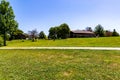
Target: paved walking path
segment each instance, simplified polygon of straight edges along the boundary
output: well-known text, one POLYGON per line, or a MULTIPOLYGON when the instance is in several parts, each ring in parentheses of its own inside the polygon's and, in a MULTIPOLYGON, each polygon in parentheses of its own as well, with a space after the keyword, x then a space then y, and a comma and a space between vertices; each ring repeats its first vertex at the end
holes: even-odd
POLYGON ((77 49, 90 50, 120 50, 120 48, 114 47, 0 47, 0 50, 10 50, 14 49, 12 50, 17 49, 22 49, 20 50, 25 49, 73 49, 73 50, 77 49))

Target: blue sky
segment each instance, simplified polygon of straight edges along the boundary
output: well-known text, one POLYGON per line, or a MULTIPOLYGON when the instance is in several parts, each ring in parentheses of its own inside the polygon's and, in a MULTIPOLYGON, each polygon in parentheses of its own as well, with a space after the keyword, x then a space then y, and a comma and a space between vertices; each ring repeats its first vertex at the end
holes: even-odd
POLYGON ((111 30, 111 31, 115 28, 120 34, 120 0, 8 0, 12 6, 15 14, 16 16, 16 20, 17 20, 19 24, 19 28, 23 30, 23 31, 27 33, 30 30, 37 29, 38 32, 43 31, 47 34, 50 27, 58 26, 59 25, 63 23, 67 23, 71 29, 72 30, 79 29, 83 30, 84 29, 88 26, 93 28, 94 29, 97 24, 101 24, 106 30, 111 30))

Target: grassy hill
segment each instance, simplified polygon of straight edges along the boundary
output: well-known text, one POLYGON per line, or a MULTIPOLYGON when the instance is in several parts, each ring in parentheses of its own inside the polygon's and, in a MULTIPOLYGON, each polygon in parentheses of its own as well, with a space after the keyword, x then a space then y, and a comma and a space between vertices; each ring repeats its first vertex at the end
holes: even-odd
POLYGON ((104 37, 100 38, 72 38, 60 40, 54 40, 56 41, 50 40, 39 40, 36 42, 32 42, 29 40, 24 40, 24 42, 21 41, 23 40, 17 40, 9 41, 7 42, 8 46, 6 47, 26 47, 30 46, 28 47, 33 46, 37 47, 42 46, 77 46, 75 47, 80 46, 92 46, 92 47, 96 46, 101 47, 120 47, 120 37, 104 37))
POLYGON ((83 50, 0 50, 0 80, 119 80, 120 78, 120 51, 105 51, 83 50))

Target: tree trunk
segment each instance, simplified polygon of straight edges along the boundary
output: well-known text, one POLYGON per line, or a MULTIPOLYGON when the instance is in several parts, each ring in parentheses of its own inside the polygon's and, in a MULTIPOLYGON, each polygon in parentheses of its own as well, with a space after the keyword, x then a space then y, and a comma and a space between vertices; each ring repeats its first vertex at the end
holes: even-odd
POLYGON ((4 30, 4 46, 6 46, 6 32, 4 30))

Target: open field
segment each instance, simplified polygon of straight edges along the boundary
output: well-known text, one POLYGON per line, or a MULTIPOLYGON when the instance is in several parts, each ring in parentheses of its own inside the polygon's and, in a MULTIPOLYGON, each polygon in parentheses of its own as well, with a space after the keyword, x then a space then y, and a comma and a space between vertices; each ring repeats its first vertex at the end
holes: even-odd
POLYGON ((89 80, 119 80, 120 78, 120 51, 108 51, 82 50, 0 50, 0 80, 89 80))
POLYGON ((39 40, 36 42, 32 42, 29 40, 24 40, 24 42, 21 41, 23 40, 19 40, 9 41, 7 43, 8 46, 6 47, 42 47, 47 46, 45 47, 54 46, 58 46, 56 47, 65 46, 63 47, 68 46, 66 47, 73 46, 71 47, 75 46, 74 47, 80 46, 91 47, 120 47, 120 37, 104 37, 102 38, 72 38, 61 40, 55 40, 57 41, 49 40, 39 40))

